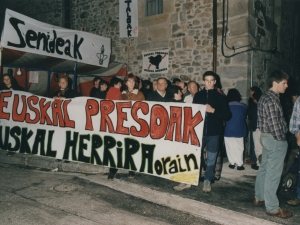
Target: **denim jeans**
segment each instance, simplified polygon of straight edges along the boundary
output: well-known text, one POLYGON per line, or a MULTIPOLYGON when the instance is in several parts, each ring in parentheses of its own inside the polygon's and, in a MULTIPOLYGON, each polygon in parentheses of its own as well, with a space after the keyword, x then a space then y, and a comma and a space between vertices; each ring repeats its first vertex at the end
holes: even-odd
POLYGON ((206 147, 207 154, 206 163, 206 168, 204 178, 204 180, 208 180, 210 183, 214 175, 215 166, 216 162, 217 155, 219 150, 219 135, 216 136, 203 136, 202 141, 202 152, 205 147, 206 147))
POLYGON ((297 181, 298 179, 297 184, 297 196, 300 200, 300 147, 298 147, 299 152, 298 159, 298 176, 297 181))
POLYGON ((257 162, 257 159, 254 148, 253 132, 254 131, 250 131, 250 160, 253 162, 257 162))
POLYGON ((276 141, 271 134, 263 133, 261 135, 261 142, 263 147, 262 158, 262 162, 260 167, 256 178, 255 189, 255 196, 257 200, 261 201, 265 200, 266 211, 273 213, 278 211, 279 207, 279 202, 276 194, 280 181, 283 169, 284 160, 286 155, 288 145, 286 141, 276 141))

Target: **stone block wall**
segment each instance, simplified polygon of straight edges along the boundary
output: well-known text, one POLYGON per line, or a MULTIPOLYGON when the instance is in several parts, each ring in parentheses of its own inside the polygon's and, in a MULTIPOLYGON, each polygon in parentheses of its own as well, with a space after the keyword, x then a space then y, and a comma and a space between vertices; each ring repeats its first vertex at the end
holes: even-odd
MULTIPOLYGON (((119 0, 72 0, 72 29, 81 30, 111 38, 112 42, 112 51, 111 60, 129 64, 127 70, 145 79, 153 79, 163 75, 171 79, 178 77, 185 81, 194 80, 202 84, 202 74, 208 70, 212 70, 213 58, 213 39, 212 0, 164 0, 163 14, 145 17, 145 0, 138 0, 139 20, 139 38, 119 38, 119 0), (141 74, 142 68, 142 51, 169 49, 169 74, 141 74)), ((291 55, 291 46, 289 46, 290 36, 286 35, 292 28, 290 21, 292 16, 288 13, 292 6, 283 0, 217 0, 218 5, 217 12, 217 20, 218 37, 217 46, 217 72, 220 76, 225 94, 229 88, 237 88, 245 100, 248 96, 248 90, 251 85, 257 85, 266 90, 266 78, 269 72, 275 68, 291 68, 287 57, 283 58, 280 54, 272 54, 266 51, 278 46, 282 54, 291 55), (227 25, 226 36, 226 46, 223 41, 224 53, 222 55, 223 1, 227 4, 225 8, 225 21, 227 25), (260 2, 261 6, 255 6, 256 2, 260 2), (252 52, 248 49, 256 49, 252 52), (278 28, 282 28, 280 33, 278 28)), ((10 0, 6 7, 41 21, 62 27, 62 0, 10 0)), ((0 8, 1 12, 4 6, 2 5, 0 8)))

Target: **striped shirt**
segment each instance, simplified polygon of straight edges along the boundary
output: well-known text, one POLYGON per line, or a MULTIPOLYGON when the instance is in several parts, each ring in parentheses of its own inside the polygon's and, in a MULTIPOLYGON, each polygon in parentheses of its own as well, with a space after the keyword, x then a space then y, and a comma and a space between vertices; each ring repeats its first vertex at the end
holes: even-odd
POLYGON ((283 111, 279 98, 279 94, 278 94, 271 90, 268 90, 263 94, 258 103, 257 109, 258 107, 257 116, 258 114, 257 123, 259 130, 263 133, 269 133, 273 136, 275 140, 279 141, 283 141, 286 140, 286 135, 287 131, 288 131, 286 122, 283 115, 283 111))
POLYGON ((294 134, 300 134, 300 99, 299 96, 294 105, 294 106, 292 114, 290 121, 289 128, 290 132, 294 134))

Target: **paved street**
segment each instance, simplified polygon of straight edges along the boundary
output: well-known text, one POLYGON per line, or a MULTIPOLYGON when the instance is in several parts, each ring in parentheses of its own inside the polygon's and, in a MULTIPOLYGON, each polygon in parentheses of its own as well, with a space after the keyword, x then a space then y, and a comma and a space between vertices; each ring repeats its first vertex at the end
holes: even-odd
POLYGON ((39 224, 107 224, 147 224, 151 225, 160 224, 206 224, 211 225, 216 224, 180 211, 175 210, 143 200, 143 199, 131 196, 104 186, 90 182, 75 175, 70 174, 49 172, 4 164, 0 164, 0 224, 20 224, 24 225, 39 224))
POLYGON ((257 171, 253 170, 249 166, 245 165, 246 170, 242 171, 228 169, 228 162, 224 162, 221 180, 212 185, 212 193, 202 193, 203 183, 181 192, 174 191, 172 187, 178 183, 168 180, 143 174, 136 174, 134 179, 128 178, 127 171, 119 170, 114 181, 107 180, 107 168, 72 162, 68 163, 57 162, 53 159, 39 156, 17 154, 12 157, 6 157, 6 151, 0 150, 0 164, 1 218, 5 218, 8 224, 22 224, 15 221, 19 219, 23 225, 25 217, 28 225, 44 216, 43 220, 49 218, 49 224, 123 224, 134 221, 139 224, 196 224, 299 224, 300 218, 299 207, 292 208, 286 204, 287 200, 294 198, 295 190, 281 190, 279 196, 282 208, 293 211, 294 216, 286 220, 266 216, 264 207, 253 206, 254 184, 257 171), (23 202, 22 210, 16 206, 19 202, 23 202))

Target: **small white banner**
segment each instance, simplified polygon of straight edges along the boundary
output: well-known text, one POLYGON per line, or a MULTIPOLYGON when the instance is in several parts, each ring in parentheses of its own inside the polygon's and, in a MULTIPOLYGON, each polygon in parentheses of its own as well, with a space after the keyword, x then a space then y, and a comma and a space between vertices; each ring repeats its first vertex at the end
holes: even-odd
POLYGON ((120 37, 138 37, 138 0, 120 0, 119 3, 119 21, 120 33, 120 37))
POLYGON ((32 83, 38 83, 39 81, 39 71, 30 71, 29 78, 29 82, 32 83))
POLYGON ((146 74, 153 73, 168 73, 168 68, 169 54, 168 50, 159 50, 157 51, 145 52, 141 53, 143 54, 143 68, 142 73, 148 73, 146 74))

